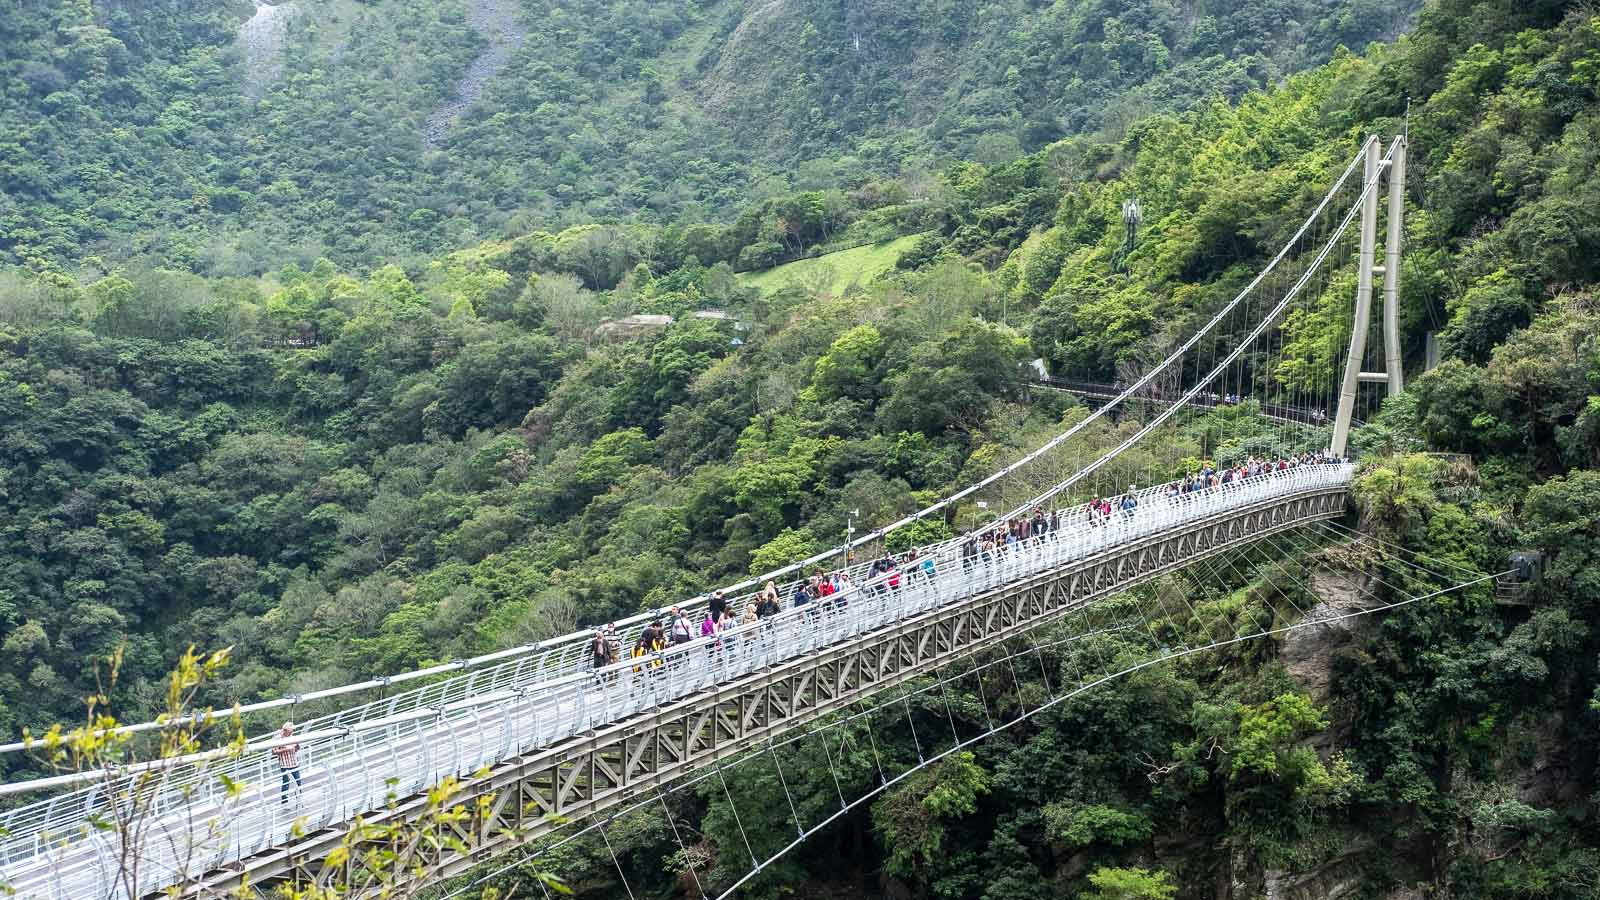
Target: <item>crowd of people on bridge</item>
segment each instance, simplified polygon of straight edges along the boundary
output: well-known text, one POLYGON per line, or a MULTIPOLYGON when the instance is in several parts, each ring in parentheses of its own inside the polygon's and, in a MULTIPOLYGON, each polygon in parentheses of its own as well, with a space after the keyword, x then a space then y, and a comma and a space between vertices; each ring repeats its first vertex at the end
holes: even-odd
MULTIPOLYGON (((848 567, 829 572, 819 571, 796 582, 786 602, 775 582, 771 580, 737 612, 731 607, 723 590, 714 591, 707 599, 706 606, 696 624, 682 606, 672 606, 645 625, 626 656, 631 659, 650 657, 672 647, 703 639, 717 640, 724 632, 765 621, 786 609, 807 609, 815 617, 845 610, 858 587, 848 567)), ((888 554, 870 561, 864 574, 869 596, 882 596, 901 589, 903 583, 919 579, 931 579, 936 572, 934 558, 914 548, 900 555, 888 554)), ((589 648, 592 665, 598 670, 623 660, 623 649, 615 623, 595 630, 589 648)))
MULTIPOLYGON (((680 605, 654 617, 642 630, 627 656, 636 660, 657 656, 665 649, 707 639, 720 648, 720 634, 769 619, 787 608, 778 586, 771 579, 739 611, 731 607, 723 590, 712 592, 697 623, 680 605)), ((959 556, 964 571, 987 565, 1020 548, 1037 544, 1061 529, 1070 512, 1036 506, 1027 513, 966 534, 960 542, 959 556)), ((1319 451, 1276 457, 1251 456, 1235 465, 1219 466, 1207 460, 1198 470, 1166 483, 1160 497, 1177 500, 1252 477, 1285 472, 1303 466, 1335 464, 1346 461, 1319 451)), ((788 609, 808 609, 812 617, 844 610, 859 589, 848 567, 829 572, 818 571, 797 581, 788 600, 788 609)), ((870 562, 863 576, 869 599, 886 596, 917 580, 930 580, 937 574, 935 557, 913 548, 899 555, 886 554, 870 562)), ((1132 484, 1120 496, 1097 496, 1079 508, 1092 528, 1135 517, 1141 498, 1137 486, 1132 484)), ((595 630, 590 648, 593 666, 598 670, 623 660, 622 645, 615 624, 595 630)), ((648 664, 662 665, 658 657, 648 664)))
POLYGON ((1187 474, 1181 481, 1168 482, 1164 495, 1173 498, 1224 485, 1247 478, 1275 472, 1282 472, 1301 466, 1329 464, 1341 461, 1318 451, 1270 459, 1252 456, 1235 466, 1218 467, 1207 461, 1199 471, 1187 474))

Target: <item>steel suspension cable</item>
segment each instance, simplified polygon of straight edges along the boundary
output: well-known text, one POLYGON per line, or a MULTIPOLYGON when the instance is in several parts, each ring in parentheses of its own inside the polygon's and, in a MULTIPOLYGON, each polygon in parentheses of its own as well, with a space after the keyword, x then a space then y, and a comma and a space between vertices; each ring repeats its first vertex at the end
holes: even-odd
MULTIPOLYGON (((1111 451, 1103 455, 1086 469, 1053 488, 1028 505, 1036 505, 1047 501, 1056 494, 1069 488, 1078 481, 1094 472, 1138 442, 1175 413, 1178 407, 1172 406, 1156 416, 1155 420, 1111 451)), ((1271 323, 1275 322, 1287 303, 1287 299, 1277 304, 1273 309, 1250 334, 1248 340, 1253 341, 1266 331, 1271 323)), ((1358 204, 1351 207, 1339 229, 1339 237, 1343 234, 1360 208, 1358 204)), ((1324 245, 1312 266, 1312 270, 1326 258, 1332 246, 1331 242, 1324 245)), ((1189 390, 1181 400, 1181 404, 1188 404, 1200 393, 1202 385, 1189 390)), ((1236 350, 1224 360, 1224 364, 1231 363, 1242 351, 1236 350)), ((1298 280, 1302 286, 1310 273, 1298 280)), ((1363 194, 1372 190, 1374 186, 1369 184, 1363 194)))
MULTIPOLYGON (((1315 623, 1290 625, 1253 635, 1238 637, 1213 645, 1163 656, 1134 665, 1102 677, 1067 696, 1041 707, 1041 711, 1105 683, 1180 657, 1213 650, 1223 646, 1266 637, 1316 625, 1326 625, 1327 619, 1315 623)), ((887 785, 871 789, 867 793, 814 827, 807 836, 829 825, 861 803, 872 798, 922 767, 918 766, 898 776, 887 785)), ((931 761, 936 762, 957 751, 1030 719, 1038 713, 1025 711, 992 731, 974 737, 941 753, 931 761)), ((805 840, 803 836, 780 850, 777 855, 759 864, 756 869, 737 880, 726 890, 717 896, 717 900, 725 900, 773 861, 791 851, 805 840)), ((1340 615, 1336 619, 1348 619, 1387 611, 1470 585, 1460 585, 1455 587, 1389 604, 1381 609, 1361 610, 1340 615)))
MULTIPOLYGON (((1458 569, 1465 573, 1477 574, 1478 570, 1471 567, 1427 554, 1380 538, 1375 535, 1365 533, 1333 521, 1328 521, 1320 524, 1363 538, 1375 544, 1395 550, 1399 552, 1411 554, 1421 559, 1425 559, 1436 564, 1458 569)), ((1440 577, 1446 578, 1451 577, 1443 573, 1431 572, 1440 577)))
MULTIPOLYGON (((1158 663, 1243 642, 1249 640, 1287 632, 1300 628, 1326 624, 1332 621, 1343 620, 1378 613, 1474 585, 1495 576, 1489 574, 1464 583, 1434 591, 1426 594, 1387 603, 1381 606, 1344 613, 1325 619, 1274 628, 1269 626, 1253 634, 1239 635, 1202 646, 1159 656, 1155 659, 1138 663, 1116 672, 1090 680, 1086 679, 1081 682, 1079 687, 1065 694, 1057 694, 1050 700, 1031 710, 1021 707, 1023 714, 999 726, 995 731, 1005 730, 1019 722, 1081 694, 1086 691, 1123 675, 1138 671, 1158 663)), ((892 778, 882 778, 885 773, 881 763, 881 758, 875 749, 875 756, 879 756, 878 767, 883 789, 899 782, 909 773, 939 760, 953 752, 987 737, 989 733, 962 741, 930 758, 921 752, 919 743, 919 764, 906 772, 892 778)), ((722 767, 719 762, 712 770, 690 778, 668 789, 668 793, 683 790, 715 775, 721 783, 725 794, 732 805, 732 799, 722 772, 722 767)), ((829 728, 840 727, 846 722, 859 718, 866 718, 870 726, 871 716, 874 710, 852 715, 845 719, 808 729, 804 734, 785 739, 784 746, 829 728)), ((1060 641, 1051 642, 1048 646, 1058 646, 1098 635, 1124 630, 1132 626, 1124 625, 1116 628, 1079 635, 1075 635, 1060 641)), ((478 880, 473 886, 531 860, 537 854, 525 854, 522 858, 478 880)), ((1042 661, 1042 649, 1036 645, 1009 655, 1004 659, 1013 659, 1017 656, 1033 654, 1042 661)), ((806 835, 812 834, 835 819, 846 810, 842 810, 807 831, 806 835)), ((778 744, 756 752, 735 763, 735 767, 774 749, 778 744)), ((897 703, 907 703, 912 693, 885 701, 874 709, 897 703)), ((731 810, 743 836, 742 822, 735 807, 731 810)), ((556 846, 581 836, 581 832, 562 839, 556 846)), ((755 865, 754 853, 745 835, 746 848, 755 865)), ((908 720, 914 733, 915 723, 909 716, 909 706, 907 704, 908 720)), ((953 677, 958 678, 968 676, 971 672, 963 672, 953 677)), ((932 689, 933 685, 928 685, 918 692, 923 693, 932 689)), ((985 664, 986 667, 1004 660, 996 660, 985 664)), ((798 841, 788 846, 779 855, 796 845, 798 841)), ((459 896, 459 890, 447 896, 452 897, 459 896)), ((1196 563, 1207 564, 1209 560, 1201 559, 1196 563)), ((848 805, 852 808, 859 804, 859 800, 848 805)), ((727 897, 729 893, 725 892, 718 897, 727 897)), ((876 749, 875 734, 872 742, 876 749)), ((874 792, 882 792, 879 788, 874 792)))

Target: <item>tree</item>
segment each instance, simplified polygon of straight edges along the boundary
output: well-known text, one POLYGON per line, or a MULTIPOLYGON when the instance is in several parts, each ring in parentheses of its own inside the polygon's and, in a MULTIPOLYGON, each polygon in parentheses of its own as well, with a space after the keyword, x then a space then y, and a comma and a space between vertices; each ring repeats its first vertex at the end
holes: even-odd
POLYGON ((979 799, 991 792, 990 777, 969 751, 954 754, 920 772, 872 805, 873 828, 885 842, 888 853, 885 869, 897 877, 916 878, 927 867, 943 859, 948 852, 945 843, 948 825, 977 811, 979 799))
POLYGON ((1369 468, 1358 477, 1354 489, 1355 495, 1374 522, 1391 538, 1402 535, 1423 522, 1436 503, 1432 484, 1438 473, 1438 462, 1424 454, 1412 454, 1397 458, 1391 458, 1369 468))
POLYGON ((1232 747, 1230 773, 1236 777, 1245 773, 1290 779, 1299 777, 1298 767, 1306 762, 1297 743, 1303 736, 1324 729, 1328 724, 1325 715, 1313 705, 1308 696, 1298 693, 1285 693, 1263 703, 1242 708, 1237 738, 1232 747))
POLYGON ((953 429, 971 429, 978 424, 991 398, 1005 392, 1017 379, 1017 367, 1026 355, 1026 343, 1007 326, 985 323, 970 318, 958 324, 937 342, 920 346, 911 363, 891 376, 888 382, 890 393, 880 408, 885 426, 892 431, 919 431, 934 437, 953 429))
POLYGON ((1600 472, 1589 470, 1556 477, 1534 487, 1528 492, 1523 512, 1526 539, 1551 554, 1545 576, 1550 589, 1579 603, 1589 605, 1600 603, 1600 472))
POLYGON ((494 339, 478 341, 468 345, 456 358, 437 369, 438 397, 423 413, 424 423, 432 430, 455 437, 470 428, 486 428, 520 421, 530 409, 542 402, 550 386, 559 378, 563 357, 552 340, 542 335, 501 334, 494 339))
POLYGON ((830 346, 827 352, 817 360, 812 381, 821 398, 826 399, 848 396, 854 399, 871 399, 877 388, 877 368, 883 354, 883 341, 877 329, 870 325, 864 324, 851 329, 838 337, 830 346))
POLYGON ((823 547, 809 529, 786 528, 752 554, 748 572, 757 575, 782 567, 794 561, 807 558, 819 551, 823 547))
POLYGON ((1161 871, 1152 871, 1141 868, 1124 868, 1100 867, 1089 875, 1088 880, 1096 890, 1080 895, 1083 900, 1172 900, 1176 893, 1177 887, 1171 883, 1168 873, 1161 871))
POLYGON ((617 482, 630 467, 647 462, 653 454, 653 444, 640 428, 629 428, 607 434, 582 453, 577 474, 577 483, 589 492, 597 492, 617 482))
POLYGON ((1060 802, 1044 805, 1042 812, 1047 832, 1051 839, 1060 842, 1069 848, 1085 847, 1098 842, 1114 846, 1142 843, 1150 838, 1154 826, 1149 817, 1140 812, 1124 810, 1101 804, 1086 804, 1078 802, 1060 802))
POLYGON ((1528 325, 1532 317, 1533 305, 1525 295, 1522 283, 1504 270, 1499 270, 1477 282, 1450 305, 1451 320, 1439 336, 1441 351, 1475 364, 1481 364, 1487 361, 1493 348, 1517 329, 1528 325))
POLYGON ((557 235, 555 241, 556 259, 562 267, 582 277, 587 287, 597 290, 613 288, 621 278, 642 256, 638 246, 630 233, 616 226, 596 225, 591 224, 571 227, 557 235))
POLYGON ((383 309, 394 311, 413 310, 425 305, 425 301, 412 282, 402 269, 394 265, 388 265, 375 270, 368 280, 366 291, 368 301, 383 309))

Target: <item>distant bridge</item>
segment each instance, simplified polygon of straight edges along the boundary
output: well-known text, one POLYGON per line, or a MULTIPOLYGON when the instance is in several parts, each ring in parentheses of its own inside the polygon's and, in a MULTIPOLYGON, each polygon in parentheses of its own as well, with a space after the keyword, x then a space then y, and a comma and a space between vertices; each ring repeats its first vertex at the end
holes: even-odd
MULTIPOLYGON (((1035 386, 1070 394, 1095 404, 1113 403, 1119 400, 1126 388, 1120 384, 1068 379, 1054 376, 1046 376, 1028 384, 1035 386)), ((1261 402, 1258 406, 1258 414, 1270 420, 1314 426, 1323 426, 1331 424, 1326 408, 1261 402)), ((1234 394, 1209 392, 1189 401, 1190 406, 1208 409, 1236 406, 1251 399, 1234 394)), ((1126 402, 1137 404, 1141 402, 1164 406, 1180 402, 1177 397, 1168 398, 1158 391, 1151 394, 1129 398, 1126 402)), ((1353 419, 1352 424, 1361 425, 1361 420, 1353 419)))

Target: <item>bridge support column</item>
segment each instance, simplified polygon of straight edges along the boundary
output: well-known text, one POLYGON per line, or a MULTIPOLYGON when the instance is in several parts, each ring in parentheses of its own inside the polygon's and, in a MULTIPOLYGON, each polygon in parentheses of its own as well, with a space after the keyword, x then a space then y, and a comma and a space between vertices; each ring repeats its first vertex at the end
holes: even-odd
POLYGON ((1388 391, 1391 396, 1400 393, 1404 386, 1399 321, 1399 282, 1403 233, 1403 210, 1407 143, 1403 135, 1396 138, 1388 174, 1387 231, 1385 241, 1383 334, 1385 347, 1385 365, 1388 377, 1388 391))
POLYGON ((1387 383, 1390 396, 1404 389, 1399 332, 1399 280, 1403 225, 1405 142, 1403 136, 1396 139, 1393 156, 1387 164, 1381 158, 1382 145, 1377 136, 1370 136, 1365 146, 1364 187, 1365 195, 1362 206, 1357 286, 1349 350, 1334 421, 1334 432, 1330 449, 1335 456, 1345 456, 1359 386, 1362 381, 1387 383), (1384 373, 1361 372, 1370 327, 1374 273, 1383 273, 1383 311, 1384 373), (1378 183, 1384 176, 1387 169, 1388 215, 1384 266, 1375 266, 1377 231, 1378 183))

